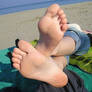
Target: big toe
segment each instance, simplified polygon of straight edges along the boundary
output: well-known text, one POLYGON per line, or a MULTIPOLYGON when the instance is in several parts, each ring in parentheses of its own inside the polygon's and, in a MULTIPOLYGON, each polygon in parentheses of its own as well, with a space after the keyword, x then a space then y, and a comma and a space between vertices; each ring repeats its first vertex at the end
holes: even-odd
POLYGON ((23 40, 20 40, 18 43, 19 49, 26 53, 29 53, 33 51, 34 49, 34 47, 29 43, 23 40))
POLYGON ((60 8, 61 7, 57 4, 54 4, 49 7, 48 8, 46 12, 46 16, 47 15, 52 17, 56 15, 60 8))

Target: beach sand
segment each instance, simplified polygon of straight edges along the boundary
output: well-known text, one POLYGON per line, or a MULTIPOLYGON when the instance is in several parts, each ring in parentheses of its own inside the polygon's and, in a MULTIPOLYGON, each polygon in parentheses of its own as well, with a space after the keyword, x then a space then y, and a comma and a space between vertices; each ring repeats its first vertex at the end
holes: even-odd
MULTIPOLYGON (((15 45, 15 39, 19 38, 20 39, 26 40, 27 41, 31 41, 35 39, 38 39, 39 38, 39 34, 37 26, 37 23, 41 17, 42 16, 43 16, 46 9, 47 8, 40 8, 42 9, 30 10, 15 13, 3 15, 0 16, 0 49, 3 49, 11 47, 15 45)), ((67 16, 69 24, 70 23, 76 23, 80 25, 82 29, 88 30, 92 30, 92 2, 86 2, 82 3, 72 4, 66 5, 62 5, 61 8, 64 9, 65 12, 67 16)))

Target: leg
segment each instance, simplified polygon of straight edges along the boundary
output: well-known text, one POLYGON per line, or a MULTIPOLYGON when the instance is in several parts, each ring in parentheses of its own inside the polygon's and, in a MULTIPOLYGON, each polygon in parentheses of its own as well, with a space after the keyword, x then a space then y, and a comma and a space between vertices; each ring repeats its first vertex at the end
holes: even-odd
POLYGON ((76 45, 74 40, 72 40, 74 39, 68 36, 67 36, 63 38, 58 45, 54 50, 51 55, 55 56, 59 55, 57 56, 64 55, 69 55, 73 53, 75 49, 75 45, 76 45))
POLYGON ((67 31, 65 34, 65 35, 58 45, 54 50, 52 53, 52 55, 56 56, 59 55, 70 55, 75 53, 76 52, 77 52, 76 55, 80 55, 85 54, 88 50, 90 46, 90 40, 88 36, 87 37, 87 32, 82 31, 82 30, 79 25, 75 24, 70 24, 69 29, 71 31, 67 31))
MULTIPOLYGON (((24 41, 20 40, 18 45, 19 47, 19 49, 17 48, 14 49, 13 54, 13 59, 12 57, 13 65, 14 67, 19 70, 19 71, 23 76, 27 78, 34 79, 46 82, 56 87, 60 87, 65 85, 67 84, 67 80, 68 80, 66 75, 57 65, 52 58, 48 57, 46 57, 40 53, 28 43, 24 41)), ((62 63, 60 67, 63 69, 63 66, 62 63)))
MULTIPOLYGON (((23 55, 18 54, 18 52, 16 51, 16 48, 13 54, 13 56, 14 58, 12 58, 12 61, 14 62, 13 65, 16 69, 18 69, 23 76, 25 76, 26 78, 31 78, 32 79, 40 80, 46 82, 54 86, 59 87, 59 86, 63 86, 66 85, 67 82, 67 77, 64 72, 56 64, 52 58, 49 57, 48 59, 47 57, 43 56, 42 54, 46 55, 46 56, 49 56, 52 51, 55 48, 58 43, 62 38, 64 34, 64 32, 66 31, 67 28, 67 24, 66 24, 66 18, 65 18, 65 15, 63 12, 59 7, 57 4, 53 5, 48 8, 46 13, 45 16, 43 18, 41 18, 41 20, 39 21, 38 26, 39 26, 39 30, 40 30, 40 39, 38 45, 36 46, 36 49, 31 46, 31 45, 28 44, 27 42, 23 41, 22 42, 20 41, 20 43, 19 43, 19 49, 18 50, 22 50, 22 52, 24 52, 25 53, 25 55, 24 54, 23 55), (16 58, 17 55, 21 55, 16 58), (53 32, 54 34, 52 34, 53 32), (17 55, 15 55, 17 53, 17 55), (48 45, 48 47, 47 46, 48 45), (36 49, 38 49, 36 50, 36 49), (38 51, 40 51, 38 52, 38 51), (20 57, 20 59, 19 58, 20 57), (21 57, 23 57, 21 58, 21 57), (19 62, 21 62, 19 63, 19 62), (38 51, 37 51, 38 50, 38 51), (40 53, 41 52, 41 53, 40 53), (42 54, 41 53, 42 53, 42 54), (36 57, 36 58, 35 58, 36 57), (56 77, 57 76, 57 77, 56 77), (57 78, 58 77, 58 78, 57 78)), ((63 70, 63 64, 61 64, 63 70)), ((62 59, 63 60, 63 59, 62 59)), ((65 60, 65 59, 64 60, 65 60)))
POLYGON ((57 56, 55 57, 51 57, 55 60, 54 61, 58 66, 62 71, 64 68, 64 66, 65 68, 67 64, 67 60, 65 56, 57 56))
MULTIPOLYGON (((40 34, 40 38, 38 43, 36 47, 36 49, 42 53, 47 56, 50 55, 69 55, 73 53, 74 53, 74 52, 76 48, 76 43, 77 43, 75 39, 74 39, 69 35, 68 35, 64 37, 63 37, 68 27, 66 23, 67 23, 67 20, 63 11, 59 6, 55 4, 55 5, 50 6, 47 10, 45 16, 42 17, 38 24, 40 34), (58 16, 58 21, 57 19, 58 16)), ((82 30, 81 29, 77 24, 77 28, 78 30, 82 30)), ((74 26, 74 24, 71 26, 75 27, 76 25, 76 23, 74 26)), ((81 39, 77 36, 76 34, 76 38, 77 38, 81 39)))
POLYGON ((47 56, 51 55, 50 54, 60 41, 63 37, 65 32, 66 32, 67 28, 68 28, 67 23, 66 15, 65 15, 63 10, 61 9, 60 9, 59 5, 55 4, 53 5, 51 5, 47 10, 45 14, 40 20, 38 23, 39 33, 40 31, 40 38, 38 43, 36 47, 36 49, 42 53, 47 56))

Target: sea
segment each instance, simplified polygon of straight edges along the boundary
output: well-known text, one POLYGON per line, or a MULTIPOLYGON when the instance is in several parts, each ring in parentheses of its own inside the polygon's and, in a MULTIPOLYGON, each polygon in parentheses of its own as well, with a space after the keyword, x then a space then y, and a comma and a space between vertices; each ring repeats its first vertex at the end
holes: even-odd
POLYGON ((92 0, 0 0, 0 15, 2 15, 12 13, 18 12, 26 10, 36 9, 41 8, 45 8, 51 5, 52 4, 57 3, 61 5, 73 4, 76 3, 87 2, 89 2, 87 1, 92 2, 92 0))

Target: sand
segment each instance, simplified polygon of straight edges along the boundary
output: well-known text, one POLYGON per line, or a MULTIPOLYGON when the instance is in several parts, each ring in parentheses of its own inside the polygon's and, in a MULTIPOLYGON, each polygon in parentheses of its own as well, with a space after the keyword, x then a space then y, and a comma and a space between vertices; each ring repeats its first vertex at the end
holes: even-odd
MULTIPOLYGON (((3 15, 0 16, 0 49, 3 49, 8 48, 14 46, 15 46, 15 39, 19 38, 27 41, 31 41, 35 39, 38 39, 39 38, 39 34, 37 26, 37 23, 41 17, 42 16, 43 16, 46 9, 47 8, 40 8, 42 9, 30 10, 29 10, 21 12, 9 14, 3 15)), ((92 2, 83 2, 85 3, 80 3, 67 5, 61 6, 62 10, 63 8, 67 16, 69 24, 70 23, 76 23, 80 25, 83 30, 85 29, 86 30, 92 30, 92 2)))

